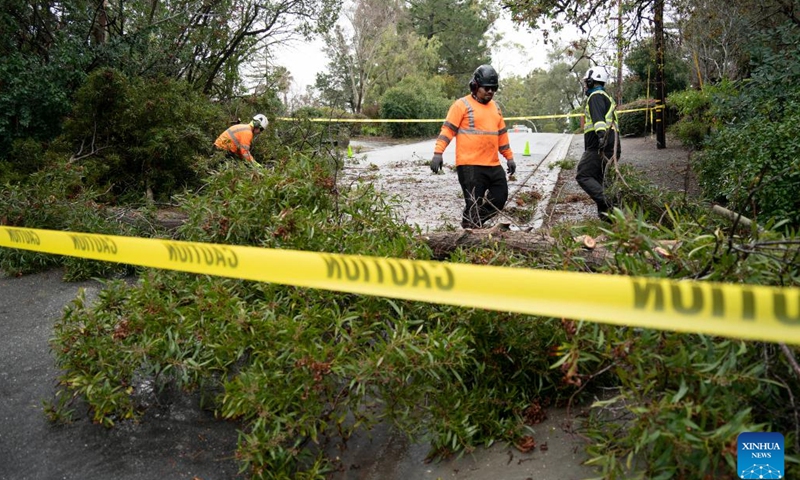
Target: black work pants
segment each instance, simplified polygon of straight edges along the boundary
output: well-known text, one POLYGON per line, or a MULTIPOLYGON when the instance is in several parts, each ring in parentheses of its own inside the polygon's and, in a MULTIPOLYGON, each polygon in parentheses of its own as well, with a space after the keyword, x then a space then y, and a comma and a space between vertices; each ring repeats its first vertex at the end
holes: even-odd
POLYGON ((462 215, 462 228, 482 228, 486 221, 492 218, 503 209, 508 198, 508 186, 505 172, 502 166, 487 166, 461 165, 456 168, 459 182, 461 186, 465 202, 465 208, 462 215))
POLYGON ((604 182, 605 172, 608 162, 597 150, 585 150, 577 166, 576 180, 581 187, 597 205, 598 215, 601 215, 606 212, 611 208, 611 203, 605 195, 604 188, 604 182))

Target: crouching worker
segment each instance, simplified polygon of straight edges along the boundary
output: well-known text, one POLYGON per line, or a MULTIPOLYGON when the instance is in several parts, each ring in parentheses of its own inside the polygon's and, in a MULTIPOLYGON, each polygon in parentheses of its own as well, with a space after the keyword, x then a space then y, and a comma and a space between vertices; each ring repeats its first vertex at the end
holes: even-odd
POLYGON ((268 124, 268 119, 262 114, 256 114, 249 124, 240 124, 234 125, 225 130, 214 142, 214 146, 218 149, 226 152, 227 156, 236 159, 241 159, 250 162, 255 162, 251 152, 251 146, 256 136, 265 130, 268 124))

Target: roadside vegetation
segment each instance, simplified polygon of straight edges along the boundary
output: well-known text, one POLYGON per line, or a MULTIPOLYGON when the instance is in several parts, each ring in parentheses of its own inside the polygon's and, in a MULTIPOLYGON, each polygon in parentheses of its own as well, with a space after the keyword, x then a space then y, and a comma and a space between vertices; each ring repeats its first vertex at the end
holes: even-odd
MULTIPOLYGON (((52 420, 67 422, 82 414, 107 427, 134 421, 173 392, 192 392, 222 420, 236 421, 241 431, 236 457, 253 478, 321 478, 337 466, 324 447, 385 421, 416 439, 430 441, 432 458, 461 453, 500 441, 527 445, 529 429, 549 406, 593 406, 583 430, 591 460, 604 478, 736 478, 736 436, 742 431, 776 431, 786 436, 786 478, 800 477, 800 370, 797 346, 612 326, 561 318, 543 318, 162 271, 2 248, 0 267, 9 276, 62 267, 67 280, 103 278, 106 286, 95 303, 77 297, 56 325, 51 347, 63 372, 47 411, 52 420)), ((459 53, 441 50, 453 40, 425 34, 443 26, 434 12, 450 11, 431 1, 395 11, 375 2, 359 2, 351 17, 362 20, 354 38, 331 26, 340 5, 331 1, 304 2, 300 17, 308 29, 326 32, 332 69, 316 83, 318 96, 297 107, 285 102, 286 71, 260 71, 258 87, 245 94, 241 66, 272 38, 257 16, 209 25, 210 13, 178 19, 198 5, 168 11, 161 4, 129 6, 141 15, 122 16, 113 4, 101 12, 84 2, 65 2, 62 10, 16 0, 0 16, 3 32, 0 74, 0 225, 426 260, 433 254, 414 229, 395 217, 393 200, 365 185, 343 183, 344 146, 353 135, 435 136, 436 124, 313 122, 309 118, 442 118, 477 63, 490 60, 485 34, 498 12, 489 5, 463 12, 464 23, 442 29, 457 38, 476 38, 459 53), (210 146, 223 127, 257 113, 277 118, 255 144, 254 155, 264 168, 228 161, 210 146), (162 221, 164 211, 180 213, 181 226, 169 229, 162 221), (345 55, 351 48, 368 46, 373 38, 374 56, 345 55), (372 59, 366 65, 350 65, 354 58, 372 59)), ((611 257, 596 273, 800 288, 800 141, 795 133, 800 109, 800 63, 797 13, 779 3, 715 2, 717 15, 675 2, 683 42, 668 41, 670 131, 694 149, 692 161, 705 195, 699 202, 657 189, 629 170, 614 192, 624 205, 611 226, 594 221, 555 228, 553 250, 546 255, 525 255, 502 246, 456 250, 446 261, 525 268, 588 271, 574 236, 605 234, 611 257), (750 228, 709 214, 710 201, 753 220, 750 228), (730 49, 714 50, 715 40, 702 26, 727 24, 730 49), (665 241, 674 246, 666 256, 658 252, 665 241)), ((603 50, 589 41, 553 58, 550 69, 505 79, 499 96, 507 116, 567 113, 576 110, 582 97, 577 80, 603 50)), ((622 109, 650 105, 652 42, 641 40, 628 45, 630 62, 622 109)), ((653 128, 646 110, 622 116, 623 135, 640 135, 653 128)), ((539 1, 506 2, 519 19, 536 26, 539 1)), ((579 131, 574 117, 537 121, 537 131, 579 131)), ((793 310, 789 321, 800 323, 800 312, 793 310)))

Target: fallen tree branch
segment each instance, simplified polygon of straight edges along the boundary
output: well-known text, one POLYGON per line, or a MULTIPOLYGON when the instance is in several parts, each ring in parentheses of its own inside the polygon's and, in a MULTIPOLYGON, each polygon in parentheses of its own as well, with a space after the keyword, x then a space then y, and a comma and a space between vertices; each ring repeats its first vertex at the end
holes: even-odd
MULTIPOLYGON (((435 258, 443 259, 458 248, 471 248, 482 247, 495 248, 500 244, 515 251, 527 254, 538 254, 549 255, 556 246, 556 239, 539 232, 510 231, 507 224, 501 224, 489 229, 466 229, 461 231, 441 232, 434 232, 421 237, 432 248, 435 258)), ((612 253, 589 236, 575 237, 576 247, 582 247, 581 257, 590 269, 602 266, 612 253)))
POLYGON ((717 204, 712 205, 712 212, 722 216, 731 220, 736 224, 740 224, 746 228, 750 228, 753 226, 754 222, 750 219, 717 204))
POLYGON ((791 349, 784 343, 779 343, 780 347, 782 351, 786 357, 795 373, 800 380, 800 365, 794 355, 791 349))

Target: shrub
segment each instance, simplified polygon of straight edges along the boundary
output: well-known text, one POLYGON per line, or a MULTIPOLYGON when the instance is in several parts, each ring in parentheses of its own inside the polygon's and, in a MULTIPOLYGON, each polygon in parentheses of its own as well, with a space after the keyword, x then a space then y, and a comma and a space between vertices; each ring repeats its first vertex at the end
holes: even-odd
MULTIPOLYGON (((436 90, 431 91, 422 81, 408 76, 398 85, 386 91, 381 98, 381 119, 431 119, 444 120, 449 107, 452 102, 438 95, 436 90)), ((438 133, 441 127, 441 122, 399 122, 397 123, 388 123, 386 128, 391 136, 395 138, 434 136, 438 133)))
MULTIPOLYGON (((54 47, 47 51, 47 59, 39 58, 35 52, 12 51, 3 50, 4 57, 0 65, 0 157, 0 163, 8 155, 15 140, 29 138, 42 142, 50 141, 60 133, 62 119, 69 111, 73 93, 85 78, 84 67, 89 60, 90 55, 78 55, 71 47, 54 47)), ((24 31, 24 26, 4 26, 5 31, 24 31)), ((4 11, 4 21, 17 17, 10 14, 11 10, 4 11)), ((6 8, 11 8, 11 4, 6 4, 6 8)), ((5 35, 10 40, 12 35, 5 35)))
POLYGON ((32 138, 16 139, 12 144, 10 151, 5 161, 0 160, 0 183, 18 183, 26 180, 28 176, 40 169, 45 163, 44 147, 43 143, 32 138))
POLYGON ((108 186, 113 195, 140 202, 146 195, 165 200, 188 185, 196 184, 191 161, 197 152, 210 152, 222 115, 203 95, 197 93, 186 83, 165 79, 130 79, 115 70, 104 69, 93 72, 77 93, 74 108, 64 127, 64 143, 72 147, 72 160, 86 167, 87 179, 91 185, 108 186))
POLYGON ((667 101, 668 105, 673 106, 676 111, 678 118, 671 130, 681 141, 685 145, 695 148, 701 148, 704 142, 712 132, 716 131, 721 123, 726 121, 725 114, 717 105, 725 103, 727 98, 736 97, 738 93, 731 82, 723 82, 718 85, 707 86, 701 90, 691 89, 671 94, 667 101))
POLYGON ((800 145, 796 133, 796 126, 800 116, 795 107, 781 121, 765 122, 761 118, 748 121, 734 128, 723 129, 710 139, 705 149, 699 154, 695 164, 700 184, 707 195, 728 205, 731 209, 764 223, 772 219, 786 219, 795 227, 800 226, 800 198, 797 194, 800 189, 800 170, 797 165, 800 154, 800 145))

